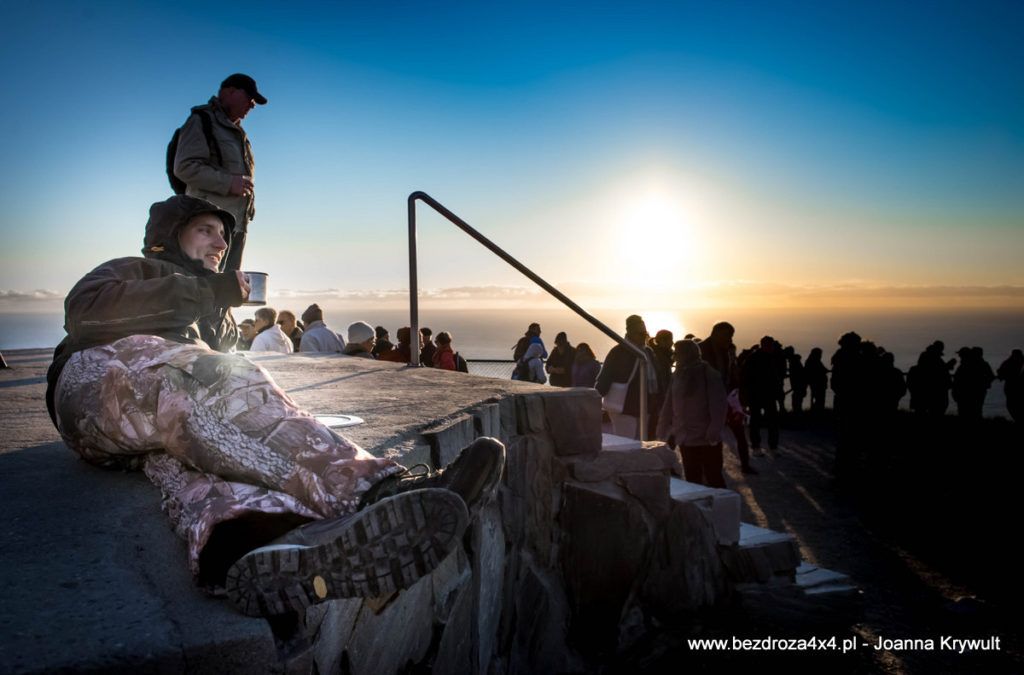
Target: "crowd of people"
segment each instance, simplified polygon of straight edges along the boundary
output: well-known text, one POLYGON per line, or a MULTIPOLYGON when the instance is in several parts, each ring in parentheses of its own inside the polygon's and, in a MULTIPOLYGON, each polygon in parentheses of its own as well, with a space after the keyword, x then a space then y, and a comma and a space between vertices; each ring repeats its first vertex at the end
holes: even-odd
POLYGON ((547 356, 539 324, 531 324, 513 348, 514 379, 544 383, 546 371, 550 385, 594 387, 600 392, 613 433, 632 438, 640 436, 640 368, 646 369, 647 438, 662 440, 680 448, 688 480, 722 487, 722 439, 726 428, 732 434, 743 473, 757 474, 750 458, 778 452, 781 416, 822 413, 826 407, 826 392, 831 389, 836 416, 842 436, 855 438, 891 418, 908 392, 910 409, 920 416, 944 416, 953 400, 958 418, 980 420, 987 392, 997 380, 1002 381, 1009 416, 1019 423, 1024 417, 1024 352, 1016 350, 993 371, 980 347, 963 347, 957 351, 958 358, 944 359, 944 344, 938 340, 927 347, 907 374, 896 367, 893 353, 851 331, 839 337, 838 347, 826 366, 822 347, 812 348, 806 360, 793 348, 766 334, 755 344, 738 351, 733 339, 736 329, 727 322, 719 322, 705 339, 690 334, 676 343, 670 330, 660 330, 651 337, 641 316, 632 315, 626 319, 626 345, 615 345, 601 364, 588 343, 573 346, 564 332, 557 333, 554 350, 547 356))
MULTIPOLYGON (((407 325, 396 331, 397 342, 392 342, 389 330, 382 326, 373 327, 365 321, 355 321, 348 326, 344 336, 326 327, 323 310, 315 303, 306 308, 298 321, 290 310, 279 311, 265 306, 255 310, 255 319, 246 319, 239 323, 240 336, 235 345, 235 351, 294 353, 335 353, 349 356, 408 364, 411 359, 411 329, 407 325)), ((468 364, 465 358, 453 349, 453 338, 451 332, 441 331, 435 337, 429 326, 419 329, 419 365, 454 371, 468 372, 468 364)))
MULTIPOLYGON (((749 461, 751 447, 755 457, 778 448, 780 415, 825 411, 827 390, 832 389, 833 409, 842 414, 882 414, 896 410, 909 392, 909 409, 922 415, 945 416, 952 400, 959 418, 980 419, 987 392, 997 380, 1002 381, 1009 415, 1016 421, 1022 418, 1024 352, 1016 348, 994 371, 980 347, 961 347, 956 358, 945 359, 943 342, 936 341, 927 346, 906 374, 896 366, 893 353, 852 331, 839 337, 838 348, 826 366, 823 348, 814 347, 805 359, 793 348, 766 334, 755 344, 738 351, 733 339, 736 330, 727 322, 719 322, 704 340, 689 333, 684 339, 699 345, 702 359, 721 376, 735 412, 725 423, 735 438, 743 470, 753 473, 749 461), (749 421, 749 445, 743 430, 743 420, 749 421)), ((636 353, 621 345, 611 348, 603 364, 586 341, 573 345, 564 331, 556 334, 550 354, 545 346, 539 323, 531 323, 512 348, 513 379, 559 387, 591 387, 606 395, 614 383, 629 383, 624 406, 605 407, 616 432, 637 437, 636 353)), ((394 343, 387 328, 357 321, 349 325, 345 336, 328 329, 318 304, 311 304, 298 321, 292 311, 262 307, 255 311, 255 319, 242 321, 236 350, 334 353, 408 364, 412 348, 409 326, 398 329, 394 343)), ((662 329, 651 338, 641 317, 634 315, 626 320, 626 340, 646 350, 649 360, 647 437, 657 438, 658 420, 670 392, 670 378, 679 365, 672 331, 662 329)), ((468 362, 453 347, 453 335, 446 330, 436 334, 428 326, 419 330, 419 365, 468 372, 468 362)))

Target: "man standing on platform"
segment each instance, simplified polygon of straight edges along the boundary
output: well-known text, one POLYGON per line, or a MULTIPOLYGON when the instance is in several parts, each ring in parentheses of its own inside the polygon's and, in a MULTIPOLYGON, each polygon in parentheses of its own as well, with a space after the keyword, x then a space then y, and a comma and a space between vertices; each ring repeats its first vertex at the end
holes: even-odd
POLYGON ((628 438, 640 438, 640 424, 646 425, 648 420, 640 418, 640 397, 648 395, 640 387, 641 378, 637 372, 641 367, 646 370, 646 382, 649 390, 656 379, 652 364, 654 356, 650 348, 646 346, 648 335, 644 320, 638 315, 631 315, 626 318, 626 339, 636 347, 646 351, 647 355, 646 359, 638 357, 633 350, 621 344, 617 344, 609 351, 594 386, 604 399, 603 404, 610 418, 614 434, 628 438), (616 395, 609 397, 613 384, 625 384, 625 398, 613 401, 616 395))
POLYGON ((222 267, 226 272, 240 269, 248 222, 254 218, 254 163, 252 149, 240 122, 256 104, 264 105, 268 101, 258 90, 254 79, 245 74, 233 74, 223 81, 218 94, 205 105, 193 107, 191 115, 176 136, 177 146, 173 161, 173 176, 184 185, 184 194, 201 198, 229 212, 235 219, 234 232, 230 235, 231 245, 222 267))

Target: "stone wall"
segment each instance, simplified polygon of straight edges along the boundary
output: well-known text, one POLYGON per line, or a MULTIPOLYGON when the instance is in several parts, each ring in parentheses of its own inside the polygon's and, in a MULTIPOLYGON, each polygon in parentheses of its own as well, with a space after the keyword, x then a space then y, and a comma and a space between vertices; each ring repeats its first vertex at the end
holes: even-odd
POLYGON ((428 460, 442 467, 476 436, 492 435, 506 443, 507 467, 496 497, 471 523, 462 547, 416 585, 389 598, 333 601, 309 610, 303 618, 272 621, 283 666, 288 672, 391 673, 422 666, 438 673, 493 673, 586 672, 629 647, 657 622, 727 601, 730 587, 718 554, 716 534, 707 510, 695 502, 674 500, 669 493, 669 474, 679 472, 677 456, 659 443, 624 449, 602 449, 600 397, 593 390, 557 390, 537 388, 491 400, 463 411, 426 430, 402 462, 428 460))

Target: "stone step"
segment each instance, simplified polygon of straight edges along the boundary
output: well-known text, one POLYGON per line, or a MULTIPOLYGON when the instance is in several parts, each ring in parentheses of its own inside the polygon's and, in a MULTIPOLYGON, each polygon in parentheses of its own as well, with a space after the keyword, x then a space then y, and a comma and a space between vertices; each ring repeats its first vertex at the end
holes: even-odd
POLYGON ((718 545, 732 546, 740 542, 740 516, 741 502, 740 497, 735 491, 719 488, 714 488, 692 483, 674 477, 669 480, 670 495, 673 500, 680 502, 694 502, 707 513, 714 527, 718 545))
POLYGON ((801 561, 798 547, 794 538, 790 535, 757 527, 747 523, 741 523, 738 545, 730 547, 722 547, 720 551, 723 562, 735 581, 739 583, 749 582, 768 583, 781 578, 792 582, 801 561))
POLYGON ((624 437, 609 433, 602 433, 602 451, 627 451, 640 449, 644 446, 643 442, 635 439, 624 437))
MULTIPOLYGON (((670 475, 680 475, 682 470, 676 454, 661 442, 644 442, 604 433, 600 452, 592 455, 582 454, 564 457, 563 461, 569 469, 571 477, 575 480, 588 483, 599 482, 618 476, 653 473, 659 474, 666 483, 670 475)), ((668 504, 667 490, 662 485, 656 498, 668 504)))
MULTIPOLYGON (((753 591, 757 588, 794 589, 786 593, 797 592, 808 597, 832 597, 856 595, 859 590, 846 575, 801 561, 798 545, 792 536, 740 522, 741 499, 738 493, 728 489, 712 488, 671 477, 669 481, 669 491, 672 501, 693 503, 705 513, 713 526, 722 561, 740 590, 753 591)), ((653 468, 638 460, 636 452, 655 449, 661 455, 667 455, 657 443, 648 443, 603 432, 601 461, 596 464, 614 464, 617 471, 624 471, 653 468)), ((574 472, 583 476, 585 472, 574 466, 574 472)))
POLYGON ((858 592, 858 588, 847 575, 810 564, 806 562, 801 562, 796 571, 796 584, 807 596, 844 595, 854 595, 858 592))

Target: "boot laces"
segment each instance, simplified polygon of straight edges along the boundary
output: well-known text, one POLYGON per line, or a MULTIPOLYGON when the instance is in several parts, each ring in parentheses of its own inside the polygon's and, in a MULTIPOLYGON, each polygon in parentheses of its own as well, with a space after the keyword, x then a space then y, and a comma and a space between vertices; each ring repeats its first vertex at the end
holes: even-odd
POLYGON ((410 481, 414 482, 429 478, 438 474, 431 466, 425 463, 418 463, 408 467, 394 475, 398 482, 410 481))

